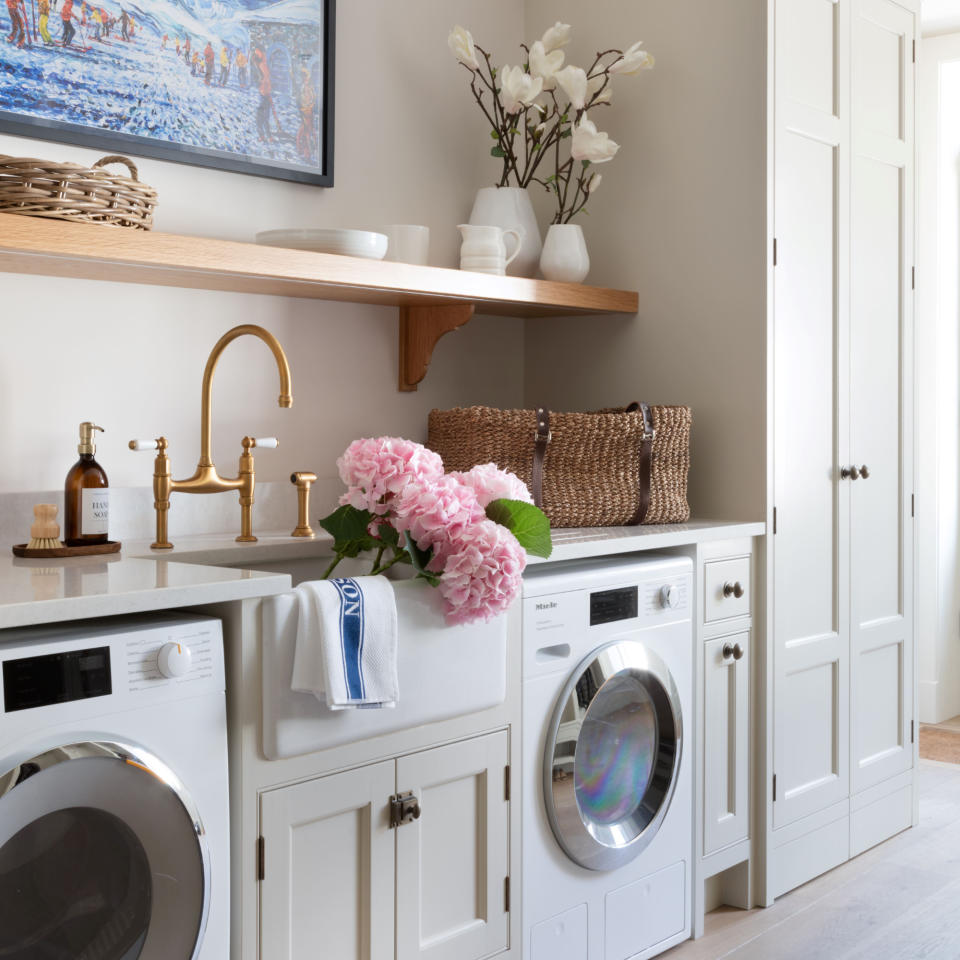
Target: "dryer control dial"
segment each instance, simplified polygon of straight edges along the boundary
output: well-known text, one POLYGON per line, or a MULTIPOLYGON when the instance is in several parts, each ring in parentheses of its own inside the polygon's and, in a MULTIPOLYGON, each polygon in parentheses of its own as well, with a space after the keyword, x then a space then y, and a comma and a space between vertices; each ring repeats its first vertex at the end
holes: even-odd
POLYGON ((676 609, 681 604, 681 595, 679 587, 672 585, 666 585, 660 588, 659 594, 660 604, 662 608, 669 609, 676 609))
POLYGON ((168 642, 160 649, 157 659, 158 670, 164 678, 176 678, 186 675, 190 670, 192 658, 190 647, 183 643, 168 642))

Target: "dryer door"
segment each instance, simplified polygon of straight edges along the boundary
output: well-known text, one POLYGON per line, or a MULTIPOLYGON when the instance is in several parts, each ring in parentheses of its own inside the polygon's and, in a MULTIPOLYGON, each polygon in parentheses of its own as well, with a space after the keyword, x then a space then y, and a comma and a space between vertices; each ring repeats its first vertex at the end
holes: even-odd
POLYGON ((191 960, 198 955, 208 908, 209 865, 203 829, 196 810, 174 773, 148 751, 128 744, 100 741, 71 743, 44 752, 0 775, 0 957, 16 960, 137 960, 191 960))
POLYGON ((634 858, 652 841, 668 809, 677 780, 682 748, 682 717, 678 692, 666 664, 640 642, 620 640, 598 649, 579 665, 559 697, 548 732, 544 769, 544 794, 549 822, 558 842, 570 858, 586 868, 602 871, 616 869, 634 858))

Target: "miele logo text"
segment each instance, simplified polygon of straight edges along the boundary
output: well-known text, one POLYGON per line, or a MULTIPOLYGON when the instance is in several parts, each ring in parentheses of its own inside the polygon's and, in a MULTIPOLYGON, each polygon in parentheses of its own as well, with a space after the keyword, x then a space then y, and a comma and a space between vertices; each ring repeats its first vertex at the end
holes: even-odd
POLYGON ((535 604, 535 609, 539 611, 548 610, 554 609, 558 607, 558 603, 552 601, 547 602, 539 602, 535 604))

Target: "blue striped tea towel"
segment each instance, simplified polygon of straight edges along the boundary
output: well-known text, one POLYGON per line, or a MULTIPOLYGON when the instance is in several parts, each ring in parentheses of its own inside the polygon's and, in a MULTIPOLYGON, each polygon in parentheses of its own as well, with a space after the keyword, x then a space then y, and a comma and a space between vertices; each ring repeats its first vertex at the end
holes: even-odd
POLYGON ((298 596, 299 612, 292 682, 293 691, 310 692, 332 709, 395 707, 398 699, 397 660, 397 617, 395 597, 391 583, 383 576, 306 581, 294 589, 298 596))

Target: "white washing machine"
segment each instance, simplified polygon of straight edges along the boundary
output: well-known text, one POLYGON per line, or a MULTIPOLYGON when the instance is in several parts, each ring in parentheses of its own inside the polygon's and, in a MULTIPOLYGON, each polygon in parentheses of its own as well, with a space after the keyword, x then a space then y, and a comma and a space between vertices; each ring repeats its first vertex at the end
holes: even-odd
POLYGON ((525 575, 523 607, 523 916, 524 960, 642 960, 690 937, 693 840, 692 751, 686 737, 692 729, 693 679, 692 563, 688 558, 648 556, 561 563, 534 568, 525 575))
POLYGON ((229 857, 228 780, 222 630, 220 620, 171 614, 0 632, 0 957, 17 960, 222 960, 229 956, 229 857))

